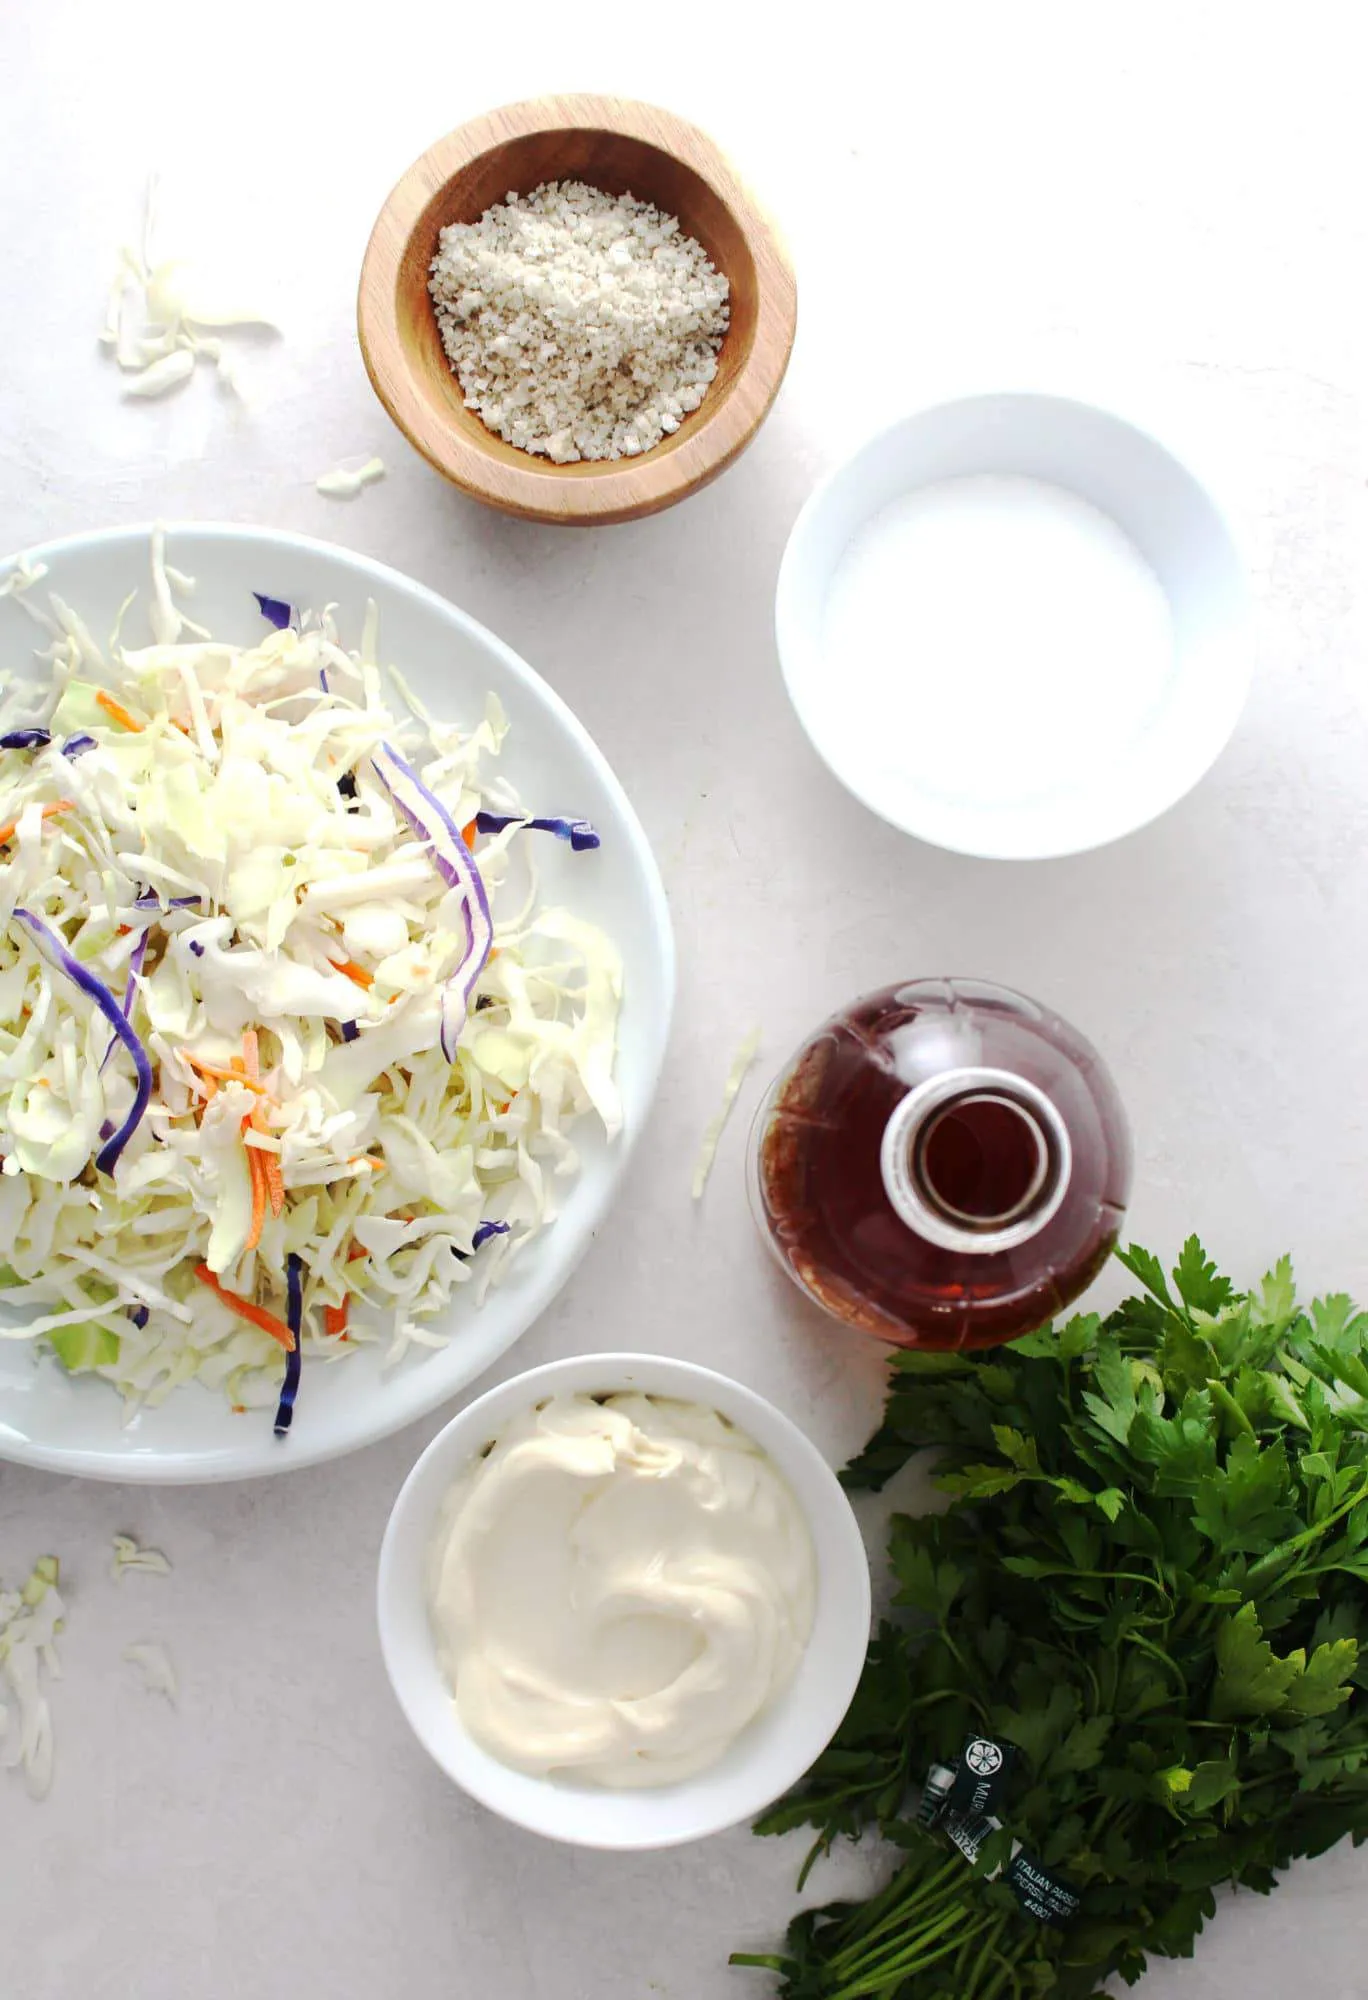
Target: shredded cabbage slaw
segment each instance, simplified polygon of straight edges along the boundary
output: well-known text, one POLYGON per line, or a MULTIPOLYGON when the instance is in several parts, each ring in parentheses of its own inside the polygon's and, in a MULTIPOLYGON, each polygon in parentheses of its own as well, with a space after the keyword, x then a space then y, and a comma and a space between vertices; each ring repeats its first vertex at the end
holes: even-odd
POLYGON ((607 936, 568 909, 541 907, 534 867, 535 828, 585 850, 598 842, 583 820, 530 818, 495 768, 507 725, 496 699, 470 732, 433 719, 394 669, 381 672, 373 604, 355 651, 343 648, 331 608, 313 617, 262 596, 263 638, 247 647, 212 640, 179 606, 192 583, 167 564, 160 530, 152 537, 151 644, 102 643, 57 595, 46 612, 21 599, 47 629, 45 686, 24 675, 0 688, 0 1295, 0 1337, 41 1341, 69 1369, 103 1375, 136 1407, 196 1379, 243 1409, 277 1403, 276 1430, 288 1430, 301 1368, 379 1340, 388 1360, 450 1337, 428 1324, 466 1286, 479 1298, 556 1212, 556 1184, 578 1169, 571 1128, 591 1113, 611 1140, 622 1126, 614 1069, 622 960, 607 936))

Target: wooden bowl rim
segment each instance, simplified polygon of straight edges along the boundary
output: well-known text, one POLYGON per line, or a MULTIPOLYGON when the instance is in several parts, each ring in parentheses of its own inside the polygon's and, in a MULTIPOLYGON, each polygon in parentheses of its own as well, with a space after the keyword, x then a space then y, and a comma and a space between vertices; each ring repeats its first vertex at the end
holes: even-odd
POLYGON ((722 472, 750 442, 772 405, 787 368, 796 329, 796 280, 778 230, 743 184, 727 157, 701 130, 674 114, 637 100, 588 93, 527 99, 476 117, 436 141, 404 173, 383 205, 367 244, 358 293, 358 332, 362 355, 373 388, 396 426, 439 473, 484 503, 525 518, 567 524, 604 524, 650 514, 686 496, 722 472), (749 352, 734 377, 692 434, 668 453, 604 461, 601 470, 558 479, 559 468, 537 459, 526 468, 508 463, 452 429, 435 430, 430 406, 418 391, 408 367, 382 372, 376 357, 386 346, 407 364, 397 311, 398 276, 409 241, 433 195, 489 152, 513 140, 542 133, 602 130, 666 152, 702 179, 735 219, 757 269, 757 315, 749 352), (762 391, 758 399, 737 396, 741 384, 762 391))

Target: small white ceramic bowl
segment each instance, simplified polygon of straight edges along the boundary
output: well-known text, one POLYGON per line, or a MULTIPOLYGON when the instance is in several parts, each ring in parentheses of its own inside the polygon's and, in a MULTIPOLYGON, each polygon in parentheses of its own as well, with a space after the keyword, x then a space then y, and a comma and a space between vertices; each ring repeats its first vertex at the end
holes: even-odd
MULTIPOLYGON (((820 483, 799 515, 781 564, 776 603, 777 649, 790 698, 815 748, 845 787, 888 822, 939 847, 986 858, 1044 859, 1097 847, 1145 825, 1182 798, 1209 769, 1233 732, 1247 694, 1252 658, 1248 584, 1232 532, 1219 506, 1194 473, 1155 436, 1102 407, 1054 394, 1014 391, 956 397, 919 410, 880 432, 820 483), (940 482, 985 475, 1009 475, 1062 488, 1110 518, 1149 565, 1168 599, 1173 629, 1173 661, 1159 699, 1128 738, 1107 741, 1104 752, 1053 776, 1031 795, 1005 799, 975 775, 973 737, 939 746, 915 745, 917 755, 901 753, 898 736, 871 713, 856 737, 837 711, 852 699, 848 679, 828 653, 826 625, 833 580, 855 536, 891 503, 940 482)), ((930 660, 912 671, 935 671, 930 660)))
POLYGON ((485 1394, 459 1413, 427 1447, 400 1491, 384 1539, 379 1566, 378 1621, 385 1666, 406 1718, 431 1757, 467 1794, 513 1823, 556 1840, 606 1850, 659 1849, 709 1835, 755 1816, 797 1781, 826 1746, 845 1714, 864 1663, 870 1627, 871 1595, 867 1556, 852 1509, 834 1474, 805 1435, 763 1398, 735 1381, 688 1362, 646 1355, 609 1354, 566 1359, 523 1373, 485 1394), (815 1620, 805 1655, 789 1688, 745 1730, 718 1764, 687 1780, 655 1789, 620 1791, 531 1776, 508 1768, 479 1747, 465 1731, 437 1658, 426 1603, 427 1562, 439 1508, 454 1479, 511 1419, 553 1394, 612 1394, 625 1390, 695 1402, 717 1410, 752 1438, 783 1473, 806 1517, 815 1549, 818 1577, 815 1620))

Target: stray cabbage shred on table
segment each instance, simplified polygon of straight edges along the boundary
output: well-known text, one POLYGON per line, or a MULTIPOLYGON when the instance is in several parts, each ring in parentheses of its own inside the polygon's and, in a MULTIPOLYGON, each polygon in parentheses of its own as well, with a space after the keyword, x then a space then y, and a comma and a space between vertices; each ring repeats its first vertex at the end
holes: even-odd
POLYGON ((554 1183, 578 1167, 569 1128, 591 1111, 612 1139, 622 1120, 613 1074, 622 962, 608 938, 566 909, 539 907, 530 831, 544 828, 581 850, 598 842, 584 821, 532 820, 494 772, 507 724, 495 698, 470 733, 432 719, 394 671, 387 698, 371 605, 358 650, 343 650, 331 612, 301 616, 273 597, 258 598, 266 629, 257 645, 217 643, 184 616, 158 532, 152 548, 151 644, 98 643, 74 608, 50 599, 46 686, 18 676, 0 694, 0 1295, 0 1337, 42 1339, 70 1370, 94 1370, 139 1404, 196 1378, 245 1408, 279 1400, 276 1429, 288 1429, 302 1356, 332 1359, 379 1339, 388 1357, 447 1338, 425 1324, 465 1285, 482 1291, 555 1212, 554 1183))
POLYGON ((53 1766, 53 1732, 47 1699, 42 1690, 43 1677, 60 1674, 55 1641, 63 1629, 65 1607, 57 1589, 60 1567, 55 1556, 40 1557, 24 1584, 15 1590, 0 1586, 0 1770, 22 1769, 32 1795, 42 1798, 51 1786, 53 1766))

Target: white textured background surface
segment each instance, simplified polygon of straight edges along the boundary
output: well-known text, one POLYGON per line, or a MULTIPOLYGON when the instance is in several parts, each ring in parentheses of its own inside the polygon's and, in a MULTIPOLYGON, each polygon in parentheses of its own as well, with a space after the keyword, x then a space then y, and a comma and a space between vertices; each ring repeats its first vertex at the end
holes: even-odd
MULTIPOLYGON (((0 547, 155 514, 268 522, 346 541, 446 592, 518 647, 571 701, 618 768, 658 849, 674 908, 682 970, 677 1027, 658 1110, 619 1213, 511 1367, 592 1346, 655 1346, 733 1369, 805 1423, 834 1460, 862 1440, 876 1409, 879 1362, 782 1293, 753 1243, 739 1178, 749 1087, 700 1215, 687 1202, 688 1165, 737 1039, 759 1019, 767 1070, 833 1004, 895 976, 964 969, 1022 985, 1076 1019, 1108 1052, 1138 1128, 1137 1236, 1169 1250, 1194 1222, 1241 1277, 1290 1246, 1307 1286, 1367 1288, 1368 682, 1364 636, 1368 202, 1360 62, 1350 5, 842 3, 815 26, 735 0, 715 15, 526 0, 514 10, 250 0, 215 10, 99 0, 8 0, 0 11, 0 547), (865 816, 818 767, 784 704, 771 645, 771 593, 782 541, 815 476, 884 413, 956 379, 1011 380, 1032 372, 1113 385, 1169 415, 1219 469, 1257 573, 1258 681, 1240 736, 1201 791, 1163 823, 1107 853, 1028 868, 973 864, 917 847, 865 816), (535 528, 476 511, 406 450, 371 397, 352 337, 353 282, 373 213, 397 175, 434 136, 491 104, 553 88, 623 90, 665 103, 712 131, 785 224, 800 269, 800 338, 783 398, 754 448, 721 483, 670 515, 586 535, 535 528), (165 173, 166 251, 187 250, 280 309, 289 337, 249 355, 259 404, 243 415, 205 378, 167 405, 127 406, 94 345, 115 245, 133 229, 148 166, 165 173), (316 497, 311 478, 343 455, 375 448, 392 474, 350 507, 316 497)), ((71 1592, 54 1793, 42 1807, 0 1785, 0 1988, 30 2000, 367 1999, 764 2000, 764 1979, 724 1969, 729 1946, 765 1947, 788 1915, 801 1843, 759 1844, 743 1831, 677 1854, 624 1860, 555 1850, 487 1818, 450 1789, 408 1736, 384 1684, 371 1622, 373 1565, 391 1496, 435 1421, 341 1464, 262 1486, 143 1495, 0 1469, 0 1574, 56 1550, 71 1592), (135 1637, 167 1641, 184 1683, 179 1713, 143 1693, 119 1653, 135 1637), (108 1581, 109 1534, 126 1528, 168 1550, 175 1576, 108 1581)), ((1368 1993, 1364 1860, 1343 1852, 1305 1869, 1274 1899, 1225 1911, 1194 1965, 1156 1970, 1146 2000, 1368 1993)), ((859 1872, 849 1857, 815 1878, 824 1894, 859 1872)))

